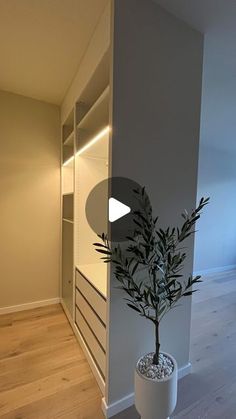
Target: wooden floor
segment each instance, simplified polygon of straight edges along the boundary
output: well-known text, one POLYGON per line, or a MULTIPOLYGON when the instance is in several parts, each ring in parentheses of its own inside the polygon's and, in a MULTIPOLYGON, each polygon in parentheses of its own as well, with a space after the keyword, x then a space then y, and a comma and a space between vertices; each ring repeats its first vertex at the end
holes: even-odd
MULTIPOLYGON (((236 271, 207 277, 204 282, 200 287, 200 291, 194 295, 192 315, 191 342, 191 351, 192 373, 179 381, 178 402, 177 407, 173 419, 236 419, 236 271)), ((134 408, 131 408, 121 414, 114 417, 114 419, 135 419, 139 418, 134 408)))
MULTIPOLYGON (((101 404, 101 394, 80 348, 60 306, 52 306, 0 317, 0 419, 102 419, 101 404)), ((179 381, 178 403, 173 419, 236 419, 236 272, 234 271, 208 278, 202 283, 200 292, 195 294, 193 304, 191 350, 192 374, 179 381)), ((138 419, 135 409, 131 408, 117 416, 113 419, 138 419)))
POLYGON ((56 418, 65 419, 102 419, 103 415, 101 411, 101 394, 89 367, 60 305, 53 306, 0 316, 0 419, 52 419, 56 418))

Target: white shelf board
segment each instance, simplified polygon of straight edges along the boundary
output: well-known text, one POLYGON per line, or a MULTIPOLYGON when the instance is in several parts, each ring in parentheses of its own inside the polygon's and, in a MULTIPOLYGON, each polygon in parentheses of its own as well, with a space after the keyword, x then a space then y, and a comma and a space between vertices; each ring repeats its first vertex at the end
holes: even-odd
POLYGON ((107 264, 102 262, 101 263, 97 263, 81 265, 77 265, 76 267, 84 276, 94 287, 96 289, 97 289, 100 294, 102 294, 105 299, 107 299, 107 264))
POLYGON ((64 140, 63 145, 69 146, 73 146, 74 144, 74 131, 73 131, 67 136, 68 137, 64 140))
POLYGON ((72 192, 67 192, 62 194, 63 196, 74 195, 74 194, 73 190, 72 192))
POLYGON ((108 118, 105 116, 108 116, 109 98, 109 85, 103 92, 93 105, 91 107, 79 123, 78 122, 77 128, 83 131, 87 131, 92 132, 98 130, 103 126, 106 126, 108 123, 108 118))
POLYGON ((62 169, 70 169, 72 172, 74 169, 74 156, 70 156, 72 157, 68 158, 69 161, 65 161, 62 165, 62 167, 61 165, 62 169))
POLYGON ((74 222, 75 221, 65 218, 63 218, 63 221, 73 224, 74 222))

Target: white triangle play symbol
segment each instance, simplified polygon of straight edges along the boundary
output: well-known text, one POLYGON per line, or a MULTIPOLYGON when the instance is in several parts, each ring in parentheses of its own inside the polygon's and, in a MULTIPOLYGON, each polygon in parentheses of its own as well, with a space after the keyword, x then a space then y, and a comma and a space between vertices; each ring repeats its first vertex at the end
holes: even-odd
POLYGON ((121 218, 131 212, 131 208, 114 198, 109 198, 109 221, 112 222, 113 222, 121 218))

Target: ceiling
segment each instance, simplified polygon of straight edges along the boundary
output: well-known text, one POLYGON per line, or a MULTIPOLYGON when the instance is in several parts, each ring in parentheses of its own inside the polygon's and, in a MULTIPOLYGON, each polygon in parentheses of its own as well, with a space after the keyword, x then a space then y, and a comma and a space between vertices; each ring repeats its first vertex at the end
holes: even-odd
POLYGON ((235 92, 236 86, 236 0, 154 0, 159 4, 172 13, 203 33, 205 34, 204 60, 205 78, 208 85, 213 79, 220 86, 228 84, 235 92))
MULTIPOLYGON (((70 84, 77 71, 79 64, 104 8, 108 0, 0 0, 0 90, 9 91, 52 103, 57 104, 61 103, 70 84)), ((208 34, 217 49, 216 53, 221 57, 221 62, 231 62, 234 73, 236 68, 235 42, 236 38, 236 0, 153 0, 200 31, 208 34)))
POLYGON ((217 28, 223 29, 226 31, 232 31, 235 36, 236 32, 236 1, 234 0, 164 0, 153 0, 162 6, 167 10, 171 12, 188 23, 196 29, 197 29, 204 33, 207 33, 217 28))
POLYGON ((56 104, 60 104, 78 68, 79 64, 104 8, 108 0, 0 0, 0 89, 56 104))

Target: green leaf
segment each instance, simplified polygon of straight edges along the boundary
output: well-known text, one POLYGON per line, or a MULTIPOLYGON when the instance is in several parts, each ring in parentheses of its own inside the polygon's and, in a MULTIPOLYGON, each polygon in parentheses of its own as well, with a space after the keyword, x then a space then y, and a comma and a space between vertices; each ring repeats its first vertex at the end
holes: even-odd
POLYGON ((185 296, 190 296, 195 292, 197 292, 197 290, 194 290, 186 292, 182 295, 185 296))
POLYGON ((162 318, 171 309, 177 306, 179 300, 183 297, 191 296, 196 290, 192 290, 192 286, 202 281, 200 276, 192 277, 187 277, 185 281, 179 281, 183 276, 183 270, 186 257, 186 252, 183 251, 183 247, 180 243, 185 241, 191 235, 195 234, 196 228, 196 224, 200 217, 202 209, 208 204, 210 198, 201 198, 197 207, 189 213, 185 210, 182 214, 183 219, 181 226, 159 228, 155 227, 158 217, 154 217, 151 204, 146 194, 145 188, 139 188, 133 191, 140 206, 140 210, 133 212, 133 229, 127 237, 127 242, 123 243, 111 249, 109 243, 107 234, 103 233, 97 236, 101 239, 102 243, 94 243, 95 250, 102 255, 101 259, 106 263, 114 263, 114 275, 120 286, 119 287, 126 296, 125 301, 129 307, 141 315, 154 322, 157 315, 162 318))
POLYGON ((107 250, 97 249, 95 249, 96 251, 103 254, 112 255, 112 252, 107 250))
POLYGON ((126 235, 126 239, 133 242, 137 242, 136 241, 133 237, 127 236, 126 235))
POLYGON ((137 262, 134 266, 132 270, 131 275, 133 276, 137 269, 139 265, 139 262, 137 262))
POLYGON ((140 224, 136 219, 133 219, 133 221, 138 227, 142 228, 141 222, 140 224))
POLYGON ((103 247, 104 248, 108 248, 108 247, 101 243, 93 243, 94 246, 103 247))
POLYGON ((135 306, 129 303, 127 303, 128 306, 139 313, 141 313, 141 311, 135 306))

